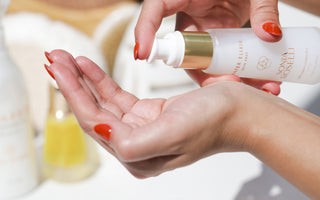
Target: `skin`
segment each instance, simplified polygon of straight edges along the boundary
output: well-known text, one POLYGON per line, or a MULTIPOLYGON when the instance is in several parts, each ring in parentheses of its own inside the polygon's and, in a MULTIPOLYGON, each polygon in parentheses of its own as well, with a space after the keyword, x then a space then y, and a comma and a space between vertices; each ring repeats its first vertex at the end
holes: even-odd
MULTIPOLYGON (((271 42, 275 42, 280 40, 283 35, 273 35, 263 30, 262 25, 267 22, 271 22, 275 24, 280 28, 277 4, 278 0, 181 0, 177 1, 169 0, 145 0, 143 4, 139 19, 135 29, 135 39, 139 44, 138 59, 147 59, 150 53, 155 35, 161 24, 163 18, 177 13, 176 30, 203 31, 213 28, 238 28, 244 25, 250 19, 252 27, 257 36, 266 41, 271 42)), ((215 82, 228 80, 247 83, 259 89, 265 89, 276 95, 280 94, 280 83, 271 81, 262 81, 250 79, 241 79, 234 75, 221 76, 209 75, 197 70, 186 70, 190 77, 202 86, 210 85, 215 82)))
POLYGON ((315 16, 320 16, 319 7, 320 9, 320 2, 317 0, 307 0, 303 1, 299 0, 282 0, 282 2, 283 2, 290 5, 303 10, 312 14, 317 15, 315 16))
POLYGON ((202 158, 223 152, 230 152, 245 151, 251 153, 294 185, 311 198, 320 199, 320 191, 318 187, 320 183, 320 155, 316 152, 320 152, 320 118, 297 107, 273 95, 261 91, 242 83, 230 81, 222 81, 167 99, 140 99, 122 89, 92 61, 84 57, 73 58, 68 52, 56 50, 49 54, 49 58, 54 62, 48 68, 54 75, 61 91, 65 97, 84 131, 90 135, 107 150, 112 154, 136 177, 141 178, 156 176, 166 171, 191 164, 202 158), (105 140, 94 131, 94 125, 107 123, 112 129, 109 141, 105 140))

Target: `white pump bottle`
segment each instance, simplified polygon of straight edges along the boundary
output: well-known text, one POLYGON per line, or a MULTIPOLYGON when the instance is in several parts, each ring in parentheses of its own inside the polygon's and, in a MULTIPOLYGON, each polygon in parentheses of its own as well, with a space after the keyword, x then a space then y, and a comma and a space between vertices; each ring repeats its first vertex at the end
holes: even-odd
POLYGON ((17 66, 15 65, 10 56, 5 41, 5 36, 1 21, 4 15, 10 0, 1 0, 0 3, 0 89, 1 93, 0 98, 0 200, 16 198, 32 190, 38 183, 38 177, 35 147, 33 142, 34 134, 29 114, 29 107, 28 96, 22 74, 17 66))
POLYGON ((313 27, 293 27, 291 28, 282 28, 283 38, 278 42, 266 42, 257 37, 251 28, 221 29, 212 29, 205 32, 175 32, 167 34, 163 39, 155 39, 151 53, 148 59, 148 63, 156 59, 161 59, 168 65, 179 68, 192 69, 201 69, 210 74, 222 75, 225 74, 234 74, 241 77, 269 80, 314 84, 320 82, 320 29, 313 27))

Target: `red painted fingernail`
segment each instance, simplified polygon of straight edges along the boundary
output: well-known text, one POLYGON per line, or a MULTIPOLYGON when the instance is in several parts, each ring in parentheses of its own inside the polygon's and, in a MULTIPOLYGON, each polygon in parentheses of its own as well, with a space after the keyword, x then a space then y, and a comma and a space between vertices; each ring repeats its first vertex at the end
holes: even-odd
POLYGON ((110 141, 110 138, 112 130, 110 126, 107 124, 99 124, 94 127, 94 131, 98 134, 104 139, 107 141, 110 141))
POLYGON ((140 42, 136 42, 134 49, 134 59, 137 60, 138 59, 138 55, 139 47, 140 46, 139 43, 140 42))
POLYGON ((50 70, 48 65, 44 64, 44 66, 47 71, 51 77, 55 80, 55 77, 51 70, 50 70))
POLYGON ((268 23, 264 23, 262 27, 264 30, 270 34, 277 36, 281 36, 282 34, 282 32, 279 26, 276 24, 272 22, 266 22, 268 23))
POLYGON ((270 94, 271 94, 273 93, 269 90, 267 89, 263 89, 261 90, 270 94))
POLYGON ((51 65, 53 62, 53 60, 49 57, 49 53, 47 52, 44 53, 47 59, 50 63, 51 65))

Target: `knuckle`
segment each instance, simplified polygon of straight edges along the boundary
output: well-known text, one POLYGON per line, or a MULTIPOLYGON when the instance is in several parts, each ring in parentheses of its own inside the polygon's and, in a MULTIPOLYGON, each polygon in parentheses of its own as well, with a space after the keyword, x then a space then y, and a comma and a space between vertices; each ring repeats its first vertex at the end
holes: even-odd
POLYGON ((129 165, 131 166, 127 168, 131 175, 138 179, 145 179, 158 176, 162 173, 160 172, 159 172, 155 169, 147 167, 149 168, 147 168, 140 163, 138 166, 135 164, 129 165))
POLYGON ((264 1, 259 1, 257 4, 256 8, 255 9, 256 13, 272 14, 279 15, 279 13, 277 7, 278 6, 276 6, 270 1, 262 0, 264 1))
POLYGON ((137 172, 133 170, 129 170, 130 174, 136 178, 138 179, 142 179, 140 180, 145 179, 149 177, 144 174, 137 172))
POLYGON ((117 144, 116 145, 116 146, 118 157, 121 161, 125 162, 129 162, 135 159, 133 144, 129 139, 125 139, 127 140, 123 140, 117 144))

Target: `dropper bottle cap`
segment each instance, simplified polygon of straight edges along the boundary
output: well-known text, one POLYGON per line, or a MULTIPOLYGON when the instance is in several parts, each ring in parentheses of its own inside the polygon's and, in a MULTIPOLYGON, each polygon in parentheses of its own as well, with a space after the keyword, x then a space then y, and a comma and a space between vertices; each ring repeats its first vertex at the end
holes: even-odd
POLYGON ((181 32, 177 31, 172 33, 167 34, 164 38, 155 38, 153 45, 150 55, 147 61, 150 63, 156 59, 161 59, 164 63, 168 65, 176 68, 197 69, 206 69, 210 66, 213 55, 213 43, 212 38, 209 33, 205 32, 181 32))

